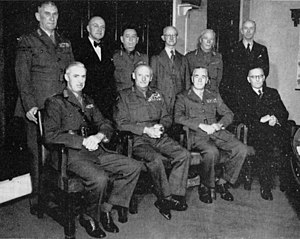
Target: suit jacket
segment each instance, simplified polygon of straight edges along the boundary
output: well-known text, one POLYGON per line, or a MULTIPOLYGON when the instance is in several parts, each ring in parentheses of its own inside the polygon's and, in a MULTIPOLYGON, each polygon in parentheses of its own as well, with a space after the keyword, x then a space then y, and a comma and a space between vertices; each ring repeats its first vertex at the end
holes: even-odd
POLYGON ((74 59, 70 42, 61 36, 56 31, 55 34, 56 44, 53 43, 50 38, 42 29, 39 28, 30 34, 22 36, 18 44, 16 55, 16 61, 15 68, 17 84, 20 96, 19 96, 15 112, 17 116, 24 116, 24 113, 34 107, 43 108, 46 98, 58 93, 62 91, 65 87, 64 74, 65 69, 74 59))
MULTIPOLYGON (((111 137, 113 130, 110 121, 104 118, 94 103, 94 101, 83 93, 83 104, 81 105, 72 92, 66 88, 63 92, 47 99, 45 103, 45 114, 44 121, 45 139, 47 143, 54 143, 63 144, 67 147, 80 151, 82 148, 82 144, 84 137, 78 134, 74 133, 79 130, 81 126, 87 126, 87 121, 96 126, 99 132, 101 132, 109 138, 111 137)), ((68 163, 72 163, 72 156, 68 163)), ((76 153, 76 151, 72 151, 72 153, 76 153)))
MULTIPOLYGON (((212 124, 218 122, 222 124, 225 128, 232 123, 233 119, 233 114, 231 110, 225 105, 219 93, 205 89, 203 95, 203 99, 196 95, 194 91, 191 88, 177 95, 177 100, 176 98, 174 117, 175 123, 177 123, 192 129, 192 135, 196 135, 204 139, 208 140, 210 136, 199 128, 200 123, 208 124, 212 124), (217 122, 217 114, 223 117, 217 122)), ((218 138, 222 138, 224 140, 228 140, 234 137, 232 134, 224 130, 220 130, 212 135, 217 135, 218 138)))
POLYGON ((272 88, 267 87, 263 87, 263 94, 261 99, 252 88, 245 94, 239 95, 239 99, 240 109, 235 115, 235 119, 236 121, 245 123, 249 128, 249 141, 253 143, 259 143, 263 144, 267 141, 282 140, 280 137, 284 136, 287 132, 286 130, 288 126, 288 112, 285 107, 277 90, 272 88), (278 120, 278 124, 274 126, 269 126, 268 122, 264 123, 260 122, 261 117, 266 115, 275 115, 278 120))
POLYGON ((133 85, 132 74, 134 70, 135 64, 142 61, 142 62, 146 62, 148 65, 148 56, 137 51, 134 51, 133 58, 131 59, 128 54, 124 51, 122 50, 118 50, 113 56, 113 62, 115 67, 114 74, 115 79, 116 83, 117 91, 132 87, 133 85))
POLYGON ((87 70, 86 81, 86 85, 83 91, 94 99, 96 104, 102 112, 109 110, 106 106, 110 106, 112 101, 115 96, 115 84, 113 75, 114 67, 112 59, 112 55, 109 49, 108 50, 104 42, 101 47, 101 62, 91 43, 87 37, 82 40, 82 41, 74 50, 74 55, 76 60, 82 62, 85 66, 87 70))
POLYGON ((169 110, 172 114, 176 95, 186 89, 186 84, 185 77, 187 68, 185 64, 184 57, 183 55, 176 51, 175 52, 175 59, 173 64, 165 49, 160 53, 161 54, 151 57, 151 66, 153 70, 153 78, 151 84, 151 86, 156 88, 160 90, 164 94, 168 110, 169 110))

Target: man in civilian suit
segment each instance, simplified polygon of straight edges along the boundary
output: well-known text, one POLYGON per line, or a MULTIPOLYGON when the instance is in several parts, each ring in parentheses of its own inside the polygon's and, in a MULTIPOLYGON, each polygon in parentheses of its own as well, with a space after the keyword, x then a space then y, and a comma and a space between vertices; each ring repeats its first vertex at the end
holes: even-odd
POLYGON ((103 40, 105 33, 105 22, 102 18, 98 16, 93 16, 89 21, 88 26, 87 24, 88 37, 84 38, 83 40, 74 50, 75 59, 83 63, 87 69, 87 77, 86 86, 84 91, 94 99, 96 104, 105 117, 111 119, 112 117, 112 105, 114 101, 115 97, 115 85, 113 75, 114 70, 114 66, 112 60, 112 55, 107 45, 105 45, 103 40))
POLYGON ((167 108, 171 115, 173 115, 173 111, 175 100, 176 94, 186 89, 185 74, 185 69, 183 60, 184 56, 178 52, 175 48, 177 41, 178 32, 176 28, 172 26, 168 26, 163 29, 163 34, 161 37, 165 43, 165 47, 160 54, 152 57, 151 62, 151 66, 153 70, 153 78, 150 86, 157 88, 164 94, 167 108))
POLYGON ((16 54, 16 59, 15 70, 18 89, 20 94, 18 99, 15 111, 15 116, 24 117, 26 122, 27 140, 27 144, 29 149, 32 154, 32 158, 30 170, 33 190, 32 196, 30 199, 31 213, 36 214, 36 205, 38 185, 38 157, 37 134, 37 120, 35 116, 38 109, 43 108, 46 98, 64 90, 65 84, 63 76, 65 67, 74 59, 70 42, 58 34, 55 30, 57 25, 58 11, 56 4, 50 1, 46 1, 39 4, 38 11, 34 14, 40 26, 30 34, 22 36, 19 41, 16 54))
POLYGON ((234 113, 238 111, 239 107, 237 100, 239 94, 244 94, 247 89, 251 88, 248 83, 247 78, 249 66, 254 65, 260 66, 264 72, 265 78, 267 78, 269 74, 269 61, 268 52, 266 47, 254 41, 254 36, 256 32, 256 25, 255 21, 251 20, 246 20, 243 24, 241 30, 242 40, 233 46, 229 53, 228 62, 224 65, 226 65, 223 79, 221 83, 221 95, 225 102, 231 109, 234 113))

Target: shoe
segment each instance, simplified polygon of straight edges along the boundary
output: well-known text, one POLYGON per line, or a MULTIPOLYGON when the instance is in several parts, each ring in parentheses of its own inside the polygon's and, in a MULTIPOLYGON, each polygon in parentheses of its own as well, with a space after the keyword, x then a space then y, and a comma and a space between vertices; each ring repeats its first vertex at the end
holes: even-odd
POLYGON ((110 212, 101 212, 100 215, 100 220, 102 225, 106 232, 107 231, 113 233, 118 233, 119 231, 119 229, 115 224, 113 220, 110 212))
POLYGON ((252 190, 251 189, 252 184, 252 180, 250 178, 246 176, 245 178, 244 185, 244 189, 248 191, 252 190))
POLYGON ((260 190, 261 196, 263 199, 272 201, 273 200, 273 196, 271 190, 272 189, 266 188, 261 187, 260 190))
POLYGON ((86 219, 81 215, 79 219, 79 222, 82 227, 84 227, 88 235, 92 237, 99 238, 103 238, 107 235, 106 234, 99 226, 99 223, 95 220, 91 218, 87 219, 86 219))
POLYGON ((169 208, 166 202, 164 201, 167 201, 163 199, 161 200, 157 200, 154 204, 159 210, 159 211, 167 220, 171 220, 171 213, 169 208))
POLYGON ((234 199, 233 195, 229 192, 227 186, 224 184, 216 184, 216 192, 220 193, 222 199, 226 200, 227 201, 233 201, 234 199))
POLYGON ((128 209, 124 207, 121 207, 121 206, 117 208, 118 216, 118 221, 121 223, 126 223, 128 220, 128 209))
POLYGON ((179 211, 183 211, 187 210, 188 206, 184 198, 185 197, 176 196, 172 196, 171 198, 166 200, 168 205, 169 209, 179 211))
POLYGON ((138 212, 138 200, 137 196, 133 195, 130 201, 129 208, 129 213, 132 214, 137 214, 138 212))
POLYGON ((211 191, 210 189, 204 186, 200 186, 198 190, 199 196, 200 201, 201 201, 205 203, 209 204, 213 202, 211 191))

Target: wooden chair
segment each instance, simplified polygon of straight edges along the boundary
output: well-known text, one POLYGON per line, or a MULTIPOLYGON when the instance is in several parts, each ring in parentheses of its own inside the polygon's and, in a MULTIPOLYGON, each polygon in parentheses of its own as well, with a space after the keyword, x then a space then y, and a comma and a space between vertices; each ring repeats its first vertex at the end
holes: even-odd
POLYGON ((294 154, 297 157, 291 157, 290 163, 293 174, 294 177, 297 184, 300 185, 300 128, 298 127, 294 129, 292 140, 292 146, 294 154))

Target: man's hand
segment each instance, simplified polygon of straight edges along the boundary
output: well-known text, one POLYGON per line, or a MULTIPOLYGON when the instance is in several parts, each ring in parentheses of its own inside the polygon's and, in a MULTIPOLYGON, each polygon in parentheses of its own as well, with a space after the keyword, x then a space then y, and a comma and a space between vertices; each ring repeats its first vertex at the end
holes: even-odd
POLYGON ((278 118, 277 120, 276 116, 272 115, 271 117, 270 115, 269 125, 271 126, 275 126, 278 122, 278 118))
POLYGON ((157 127, 151 126, 153 127, 145 127, 143 133, 147 134, 150 138, 160 138, 163 132, 162 130, 161 132, 161 127, 157 127))
POLYGON ((219 123, 213 123, 211 126, 217 131, 222 130, 220 129, 224 129, 223 124, 219 123))
POLYGON ((109 141, 107 137, 105 137, 107 136, 102 133, 100 132, 95 135, 99 140, 100 142, 107 143, 109 141))
POLYGON ((212 125, 204 124, 200 123, 202 124, 199 124, 199 128, 204 131, 209 135, 215 133, 216 131, 216 130, 212 125))
POLYGON ((37 118, 35 116, 36 112, 37 114, 38 108, 39 107, 33 107, 28 111, 26 112, 26 116, 29 120, 35 122, 33 123, 37 124, 37 118))
POLYGON ((266 115, 262 117, 261 117, 260 121, 261 123, 265 123, 269 121, 271 118, 271 116, 270 115, 266 115))
POLYGON ((91 136, 90 136, 86 138, 84 138, 83 143, 82 143, 84 147, 85 147, 90 151, 94 151, 98 149, 99 145, 98 145, 101 141, 97 135, 93 135, 91 136))

